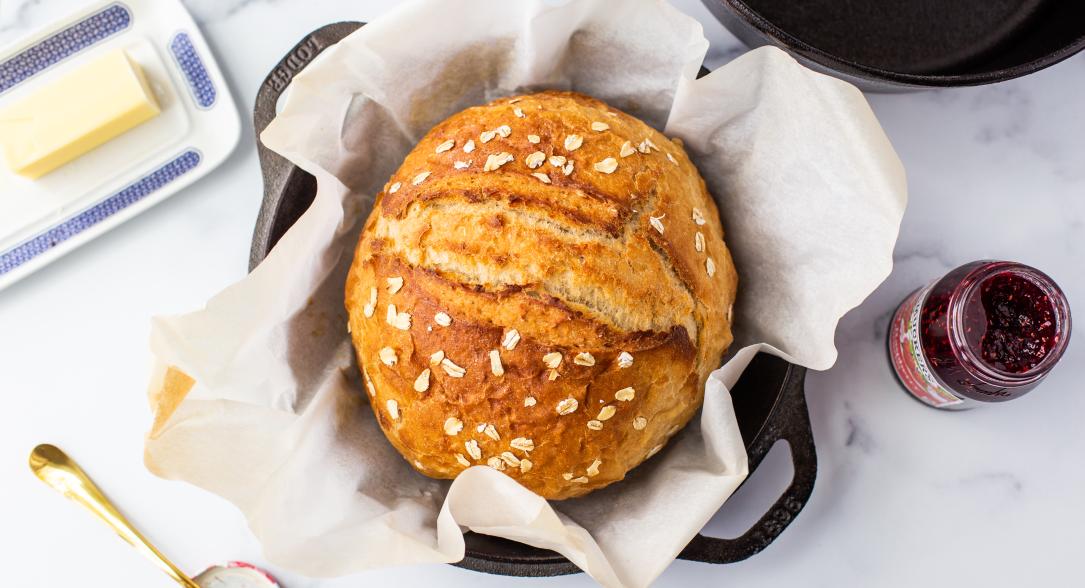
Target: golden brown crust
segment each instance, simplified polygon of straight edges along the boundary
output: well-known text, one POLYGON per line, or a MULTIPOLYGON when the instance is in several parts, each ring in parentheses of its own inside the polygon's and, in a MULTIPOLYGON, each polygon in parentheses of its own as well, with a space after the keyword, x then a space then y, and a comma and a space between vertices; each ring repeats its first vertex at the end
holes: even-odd
POLYGON ((492 465, 546 498, 576 497, 616 481, 656 451, 691 418, 701 404, 704 382, 731 343, 731 310, 737 280, 714 203, 681 146, 636 119, 587 96, 565 91, 502 99, 456 114, 429 131, 388 182, 363 230, 346 286, 349 326, 377 420, 393 445, 421 472, 432 477, 453 478, 468 465, 492 465), (618 360, 623 351, 633 362, 618 360))

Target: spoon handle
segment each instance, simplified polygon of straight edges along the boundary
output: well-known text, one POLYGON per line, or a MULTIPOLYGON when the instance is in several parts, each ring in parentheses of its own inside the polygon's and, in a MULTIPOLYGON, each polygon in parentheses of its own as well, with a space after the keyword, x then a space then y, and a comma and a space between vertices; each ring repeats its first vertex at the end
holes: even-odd
POLYGON ((178 583, 187 588, 200 588, 197 584, 173 564, 138 531, 132 525, 103 494, 77 463, 61 450, 53 445, 43 444, 34 448, 29 459, 30 468, 37 477, 64 496, 81 505, 110 527, 122 538, 178 583))

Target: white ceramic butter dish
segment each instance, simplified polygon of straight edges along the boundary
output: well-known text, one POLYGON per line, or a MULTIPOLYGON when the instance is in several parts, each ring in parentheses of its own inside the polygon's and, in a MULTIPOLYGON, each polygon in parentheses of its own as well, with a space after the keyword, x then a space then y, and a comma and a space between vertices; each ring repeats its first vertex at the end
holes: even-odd
POLYGON ((162 113, 38 179, 29 180, 0 165, 0 289, 12 283, 196 181, 226 159, 240 137, 240 118, 224 79, 194 21, 178 0, 125 0, 121 2, 98 2, 0 50, 0 110, 112 50, 121 49, 143 70, 162 113))

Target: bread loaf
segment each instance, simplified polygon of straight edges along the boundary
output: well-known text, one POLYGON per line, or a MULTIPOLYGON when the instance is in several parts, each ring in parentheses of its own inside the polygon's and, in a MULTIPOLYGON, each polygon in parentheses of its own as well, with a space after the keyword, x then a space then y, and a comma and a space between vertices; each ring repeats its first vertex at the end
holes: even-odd
POLYGON ((473 464, 494 467, 545 498, 560 499, 582 495, 622 479, 628 471, 659 451, 701 406, 706 376, 717 367, 731 340, 731 311, 738 282, 716 209, 701 177, 677 140, 670 140, 637 119, 592 98, 566 91, 505 98, 460 112, 434 127, 416 146, 379 195, 362 232, 345 289, 349 327, 375 415, 389 440, 421 474, 451 479, 473 464))

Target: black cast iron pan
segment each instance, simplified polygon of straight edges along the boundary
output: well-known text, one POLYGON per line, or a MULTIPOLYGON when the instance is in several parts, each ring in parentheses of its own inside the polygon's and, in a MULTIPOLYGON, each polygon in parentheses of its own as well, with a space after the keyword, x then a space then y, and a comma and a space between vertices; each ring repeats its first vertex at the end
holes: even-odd
POLYGON ((772 44, 788 50, 806 65, 847 80, 866 90, 901 90, 986 84, 1024 76, 1054 64, 1085 48, 1085 3, 1080 0, 801 0, 702 0, 703 4, 737 37, 751 47, 772 44))
MULTIPOLYGON (((763 550, 783 531, 805 505, 813 489, 817 466, 816 455, 804 393, 805 369, 771 356, 760 355, 751 364, 732 393, 738 421, 748 454, 752 472, 777 440, 784 440, 790 445, 794 469, 793 480, 769 511, 743 535, 735 539, 719 539, 699 535, 679 554, 682 559, 712 563, 728 563, 743 560, 763 550)), ((258 139, 257 143, 264 181, 265 195, 255 228, 250 258, 250 271, 264 259, 280 238, 315 199, 316 183, 313 177, 263 146, 258 139)), ((482 572, 519 576, 550 576, 575 573, 580 570, 559 554, 498 538, 472 533, 466 533, 466 558, 455 565, 482 572)), ((325 26, 309 34, 288 53, 269 74, 258 92, 254 113, 254 125, 257 137, 275 116, 277 100, 292 78, 323 50, 360 27, 363 23, 343 22, 325 26)))

